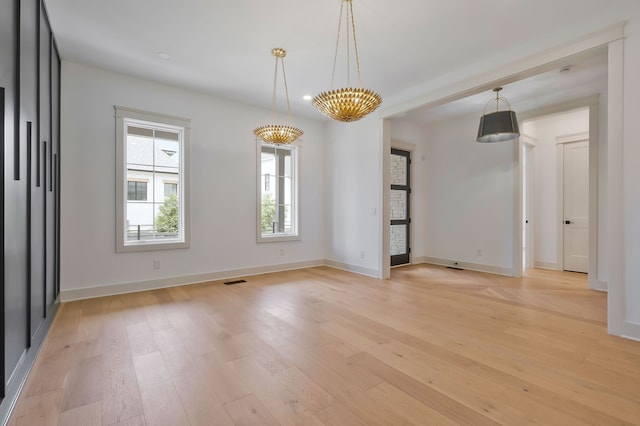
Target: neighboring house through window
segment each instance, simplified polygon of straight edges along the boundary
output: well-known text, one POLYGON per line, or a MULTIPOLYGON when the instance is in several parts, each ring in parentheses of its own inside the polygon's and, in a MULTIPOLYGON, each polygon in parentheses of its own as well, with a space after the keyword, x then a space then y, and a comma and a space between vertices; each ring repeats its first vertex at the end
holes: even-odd
POLYGON ((165 198, 171 195, 176 195, 177 197, 177 188, 178 184, 177 183, 169 182, 165 182, 164 185, 164 196, 165 198))
POLYGON ((128 180, 127 189, 127 201, 147 201, 147 181, 136 181, 128 180))
POLYGON ((257 241, 262 242, 270 241, 299 240, 297 186, 298 158, 298 148, 291 145, 286 145, 279 146, 267 144, 258 144, 258 174, 259 178, 258 185, 258 206, 257 213, 258 221, 257 241))
POLYGON ((151 250, 189 247, 188 202, 188 149, 190 120, 116 107, 117 141, 117 251, 130 251, 151 250))

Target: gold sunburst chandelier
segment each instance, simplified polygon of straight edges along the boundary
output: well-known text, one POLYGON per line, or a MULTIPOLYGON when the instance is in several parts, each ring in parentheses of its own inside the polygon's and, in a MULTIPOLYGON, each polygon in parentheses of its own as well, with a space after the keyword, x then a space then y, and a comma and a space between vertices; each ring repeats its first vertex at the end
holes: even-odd
POLYGON ((276 94, 278 70, 278 62, 280 61, 282 67, 282 71, 286 98, 289 121, 290 125, 276 124, 270 124, 256 128, 253 133, 259 138, 265 142, 275 144, 288 144, 293 142, 304 133, 303 131, 291 125, 292 120, 286 78, 284 63, 284 58, 287 52, 282 48, 273 48, 271 52, 275 59, 275 69, 272 99, 272 117, 275 118, 276 112, 275 106, 276 104, 276 94))
POLYGON ((352 0, 341 0, 341 6, 332 77, 331 90, 318 94, 312 101, 313 105, 323 114, 333 119, 344 122, 350 122, 359 120, 375 110, 382 103, 382 98, 376 92, 362 87, 359 57, 356 36, 352 0), (346 40, 347 62, 347 87, 335 90, 333 89, 341 30, 344 13, 346 3, 346 40), (353 44, 359 87, 357 88, 351 87, 350 77, 350 31, 353 35, 353 44))

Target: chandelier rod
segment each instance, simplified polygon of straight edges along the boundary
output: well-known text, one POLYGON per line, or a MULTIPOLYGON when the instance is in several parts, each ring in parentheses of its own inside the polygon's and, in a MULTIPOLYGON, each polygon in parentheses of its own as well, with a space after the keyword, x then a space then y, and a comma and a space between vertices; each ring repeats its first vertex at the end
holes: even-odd
POLYGON ((353 5, 352 1, 349 1, 349 6, 351 13, 350 12, 351 17, 351 21, 353 32, 354 48, 356 60, 358 79, 359 83, 359 87, 362 88, 362 84, 361 77, 359 57, 357 42, 356 38, 355 21, 353 13, 353 5))
POLYGON ((290 126, 292 123, 292 117, 289 98, 288 88, 285 69, 284 61, 283 57, 279 58, 281 60, 282 70, 284 82, 285 92, 287 104, 287 108, 289 121, 290 126))
POLYGON ((274 81, 273 82, 272 103, 272 108, 271 115, 273 121, 276 117, 276 92, 277 86, 278 64, 278 57, 274 54, 276 60, 275 61, 274 81))
POLYGON ((335 49, 334 58, 332 77, 331 84, 331 89, 335 88, 334 87, 336 68, 338 54, 338 50, 341 30, 342 18, 343 14, 344 2, 341 2, 340 16, 339 19, 337 34, 335 49))

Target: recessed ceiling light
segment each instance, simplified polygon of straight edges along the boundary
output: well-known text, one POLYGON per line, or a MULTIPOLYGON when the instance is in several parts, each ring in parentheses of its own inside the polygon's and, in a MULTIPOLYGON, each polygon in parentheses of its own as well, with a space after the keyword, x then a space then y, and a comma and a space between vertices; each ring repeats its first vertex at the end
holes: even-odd
POLYGON ((564 73, 568 72, 572 70, 572 66, 570 65, 568 65, 561 68, 560 72, 563 73, 564 73))
POLYGON ((304 95, 303 98, 304 100, 308 101, 312 99, 313 97, 310 95, 304 95))
POLYGON ((159 52, 157 53, 158 57, 159 57, 164 60, 168 60, 170 59, 170 55, 167 53, 163 52, 159 52))

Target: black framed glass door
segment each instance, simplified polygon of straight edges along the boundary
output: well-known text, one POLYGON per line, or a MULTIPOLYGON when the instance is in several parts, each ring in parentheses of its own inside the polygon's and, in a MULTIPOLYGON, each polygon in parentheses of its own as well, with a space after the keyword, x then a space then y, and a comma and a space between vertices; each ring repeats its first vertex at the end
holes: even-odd
POLYGON ((391 174, 390 209, 391 224, 390 237, 390 244, 391 266, 410 263, 410 226, 411 222, 410 213, 410 196, 411 192, 410 183, 410 167, 411 163, 410 152, 393 148, 391 150, 391 174))

